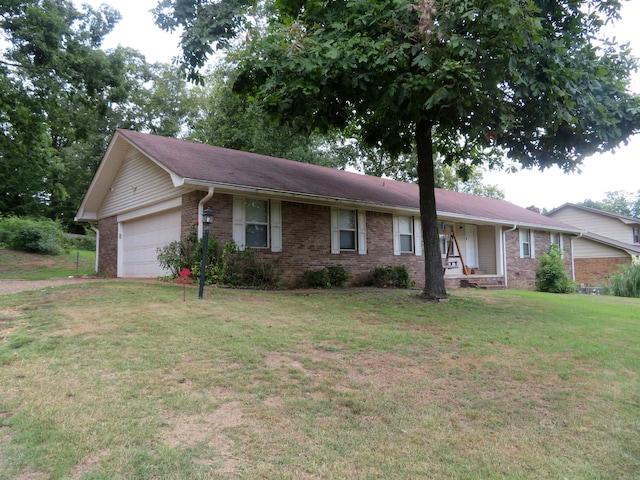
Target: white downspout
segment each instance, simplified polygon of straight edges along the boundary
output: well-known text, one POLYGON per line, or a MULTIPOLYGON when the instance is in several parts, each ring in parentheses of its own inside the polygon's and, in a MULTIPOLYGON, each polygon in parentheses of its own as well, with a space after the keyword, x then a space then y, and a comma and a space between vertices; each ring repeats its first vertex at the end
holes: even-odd
MULTIPOLYGON (((576 281, 575 263, 574 248, 574 238, 577 238, 571 235, 571 249, 572 269, 572 281, 576 281)), ((581 231, 577 237, 578 238, 581 238, 585 232, 581 231)))
POLYGON ((205 203, 210 199, 211 199, 214 193, 214 187, 209 187, 207 195, 201 199, 198 205, 198 222, 197 220, 198 230, 197 234, 199 239, 203 239, 203 228, 202 219, 205 203))
POLYGON ((99 259, 99 253, 100 233, 97 227, 91 226, 91 230, 95 232, 96 236, 96 244, 95 267, 95 271, 96 275, 98 273, 99 259))
POLYGON ((507 264, 506 241, 506 234, 510 232, 515 231, 517 228, 517 224, 514 224, 512 228, 503 232, 503 247, 502 251, 503 257, 503 270, 505 286, 505 289, 508 289, 508 277, 507 264))

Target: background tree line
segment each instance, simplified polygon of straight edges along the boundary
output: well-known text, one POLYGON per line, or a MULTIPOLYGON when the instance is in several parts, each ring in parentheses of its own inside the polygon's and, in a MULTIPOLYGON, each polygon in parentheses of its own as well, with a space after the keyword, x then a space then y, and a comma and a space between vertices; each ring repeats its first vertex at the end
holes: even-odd
MULTIPOLYGON (((120 19, 119 13, 105 4, 97 10, 85 5, 78 10, 70 0, 13 0, 0 2, 0 23, 4 33, 0 57, 0 215, 41 216, 60 221, 70 231, 80 231, 82 227, 74 223, 73 218, 115 128, 119 127, 338 168, 352 167, 373 175, 385 175, 402 180, 413 181, 417 178, 415 154, 390 155, 380 148, 370 147, 356 141, 354 132, 349 130, 320 133, 307 127, 303 120, 284 124, 275 122, 259 103, 233 91, 234 65, 224 62, 213 70, 203 73, 198 84, 189 83, 178 66, 147 62, 140 52, 122 46, 105 52, 101 43, 120 19)), ((462 180, 451 166, 439 162, 436 182, 440 187, 501 198, 503 194, 497 187, 483 185, 480 168, 468 168, 462 180)))

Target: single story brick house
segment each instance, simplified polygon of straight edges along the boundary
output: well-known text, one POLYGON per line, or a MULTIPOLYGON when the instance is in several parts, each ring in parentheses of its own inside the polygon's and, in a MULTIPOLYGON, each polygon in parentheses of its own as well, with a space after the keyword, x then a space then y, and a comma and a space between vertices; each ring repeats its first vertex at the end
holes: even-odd
POLYGON ((574 256, 575 280, 585 286, 597 287, 608 283, 608 276, 618 271, 620 266, 630 264, 633 258, 640 258, 640 218, 627 216, 570 203, 566 203, 545 214, 550 217, 573 225, 581 230, 581 234, 574 240, 574 256))
MULTIPOLYGON (((215 216, 210 232, 221 244, 233 240, 242 248, 255 248, 264 258, 276 260, 283 285, 290 287, 300 285, 303 271, 341 264, 350 272, 354 283, 363 282, 372 268, 382 265, 405 265, 416 285, 424 284, 424 259, 417 185, 345 171, 126 130, 117 129, 79 209, 75 220, 98 224, 98 271, 109 276, 151 278, 165 274, 157 260, 157 249, 181 237, 198 223, 205 208, 212 208, 215 216)), ((567 270, 573 275, 572 238, 581 232, 560 221, 514 205, 505 201, 436 189, 436 204, 441 233, 441 252, 447 288, 460 286, 462 281, 508 288, 533 289, 537 259, 554 242, 562 247, 567 270)))

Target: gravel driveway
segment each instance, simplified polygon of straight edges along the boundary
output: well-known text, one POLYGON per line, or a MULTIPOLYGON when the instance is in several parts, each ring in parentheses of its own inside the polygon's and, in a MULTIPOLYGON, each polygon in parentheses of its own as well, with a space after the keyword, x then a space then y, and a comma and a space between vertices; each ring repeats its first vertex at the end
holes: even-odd
POLYGON ((82 283, 90 281, 92 280, 88 278, 62 278, 58 279, 53 279, 32 281, 28 280, 0 280, 0 294, 7 294, 30 290, 36 290, 45 288, 70 284, 82 283))

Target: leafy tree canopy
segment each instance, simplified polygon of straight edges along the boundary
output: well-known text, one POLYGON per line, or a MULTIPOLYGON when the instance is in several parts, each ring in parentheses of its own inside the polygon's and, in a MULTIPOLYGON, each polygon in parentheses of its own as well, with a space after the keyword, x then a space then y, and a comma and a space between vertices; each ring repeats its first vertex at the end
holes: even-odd
POLYGON ((634 194, 620 190, 617 191, 610 191, 605 193, 605 198, 598 201, 587 199, 577 204, 584 206, 623 215, 640 218, 640 189, 634 194))
POLYGON ((192 88, 189 93, 190 112, 186 120, 187 139, 208 144, 303 162, 334 167, 343 167, 349 162, 341 153, 338 137, 310 132, 296 125, 278 123, 271 121, 259 103, 252 101, 245 95, 239 95, 233 92, 230 77, 232 67, 221 64, 211 72, 205 75, 203 84, 192 88))
POLYGON ((103 37, 110 32, 121 16, 112 8, 103 6, 96 10, 86 5, 79 11, 70 0, 16 0, 1 3, 0 21, 4 34, 4 48, 0 53, 0 214, 45 216, 62 221, 68 227, 75 227, 73 218, 116 126, 172 136, 180 135, 188 107, 186 91, 187 84, 177 68, 164 65, 149 65, 138 51, 124 48, 104 52, 101 48, 103 37))
POLYGON ((570 171, 592 153, 614 149, 640 129, 640 98, 628 91, 629 73, 637 67, 627 48, 602 38, 600 31, 605 22, 617 17, 621 2, 616 0, 368 0, 277 0, 265 6, 266 15, 258 16, 258 4, 239 1, 162 0, 156 11, 159 24, 165 28, 183 27, 184 62, 193 77, 212 47, 228 48, 242 31, 245 35, 234 56, 239 66, 234 88, 258 97, 275 118, 286 121, 302 118, 311 130, 354 129, 365 144, 393 155, 416 151, 425 252, 425 296, 434 300, 446 296, 439 252, 434 189, 434 138, 441 139, 440 147, 449 146, 440 152, 452 165, 487 164, 498 167, 503 153, 527 167, 557 165, 570 171))

